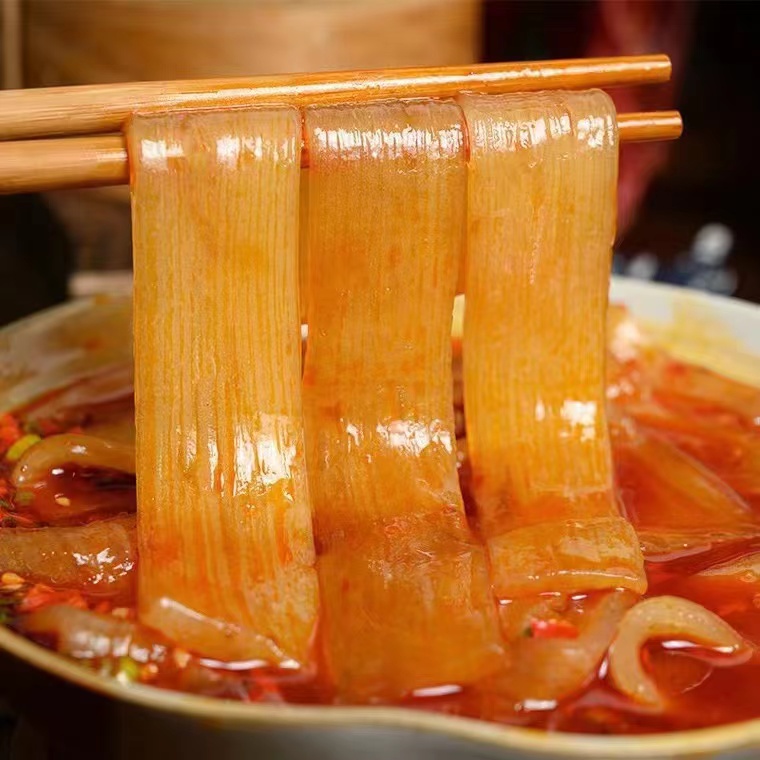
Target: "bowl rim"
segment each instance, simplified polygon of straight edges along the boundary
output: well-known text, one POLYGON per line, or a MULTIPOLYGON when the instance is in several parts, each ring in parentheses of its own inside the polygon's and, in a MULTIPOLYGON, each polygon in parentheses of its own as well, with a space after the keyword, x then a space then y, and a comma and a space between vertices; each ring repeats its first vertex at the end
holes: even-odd
MULTIPOLYGON (((321 706, 245 703, 172 691, 139 684, 126 685, 110 677, 90 671, 81 665, 30 641, 4 625, 0 625, 0 648, 15 658, 67 682, 116 701, 241 730, 260 730, 267 727, 313 729, 385 728, 433 733, 506 750, 520 750, 542 756, 600 758, 659 758, 663 756, 685 758, 705 754, 760 746, 760 718, 725 725, 656 734, 614 736, 557 732, 499 724, 480 720, 400 707, 321 706)), ((660 291, 663 297, 686 296, 695 303, 733 312, 735 316, 760 321, 760 306, 734 299, 696 292, 657 283, 643 283, 613 278, 613 292, 616 297, 629 293, 660 291)), ((62 317, 99 304, 99 297, 89 297, 47 309, 0 329, 0 337, 8 329, 62 317)))
POLYGON ((246 703, 172 691, 139 684, 126 685, 110 677, 88 670, 81 665, 35 643, 2 625, 0 629, 0 648, 20 660, 49 674, 118 702, 213 723, 221 727, 248 730, 267 728, 333 729, 384 728, 433 733, 503 749, 520 750, 565 758, 660 758, 664 755, 674 758, 693 758, 696 746, 703 754, 760 746, 760 718, 721 726, 657 734, 606 736, 557 732, 499 724, 481 720, 399 707, 320 706, 246 703))

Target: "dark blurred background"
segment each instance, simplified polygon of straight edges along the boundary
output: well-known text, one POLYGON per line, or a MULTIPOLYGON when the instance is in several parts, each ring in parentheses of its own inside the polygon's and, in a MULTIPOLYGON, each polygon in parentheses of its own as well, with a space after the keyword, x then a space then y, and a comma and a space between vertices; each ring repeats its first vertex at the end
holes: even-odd
POLYGON ((649 249, 668 262, 688 246, 700 226, 707 222, 722 222, 733 231, 735 242, 728 264, 737 274, 736 296, 760 303, 760 220, 757 212, 760 193, 756 180, 760 174, 760 153, 756 144, 758 120, 760 116, 760 47, 757 42, 760 25, 758 9, 753 2, 695 2, 693 34, 683 64, 682 82, 674 102, 684 115, 685 131, 682 139, 673 145, 668 161, 649 187, 634 224, 621 241, 628 251, 649 249))
POLYGON ((760 47, 758 40, 760 17, 755 3, 722 1, 652 2, 645 0, 603 0, 599 2, 486 2, 484 28, 484 57, 488 60, 511 60, 588 55, 619 55, 664 52, 671 56, 675 72, 671 84, 637 91, 611 90, 620 111, 678 108, 686 126, 681 140, 671 144, 622 146, 618 252, 618 270, 681 284, 685 282, 760 303, 760 230, 756 210, 760 194, 757 185, 760 157, 755 141, 760 109, 760 47), (727 259, 710 262, 727 277, 696 277, 686 260, 699 230, 712 223, 725 224, 727 259), (636 259, 646 252, 655 259, 636 267, 636 259))
MULTIPOLYGON (((753 2, 610 0, 509 2, 502 0, 318 0, 308 3, 279 0, 0 0, 3 16, 3 57, 5 86, 31 86, 324 69, 464 63, 475 60, 497 61, 666 52, 674 62, 674 79, 667 85, 611 91, 620 111, 680 108, 685 122, 684 136, 674 144, 624 145, 621 155, 619 234, 615 263, 618 273, 702 287, 760 302, 760 242, 755 209, 759 163, 754 132, 760 113, 758 22, 753 2), (716 222, 709 232, 694 243, 699 231, 716 222)), ((129 289, 130 243, 126 188, 0 198, 0 325, 76 294, 129 289)))

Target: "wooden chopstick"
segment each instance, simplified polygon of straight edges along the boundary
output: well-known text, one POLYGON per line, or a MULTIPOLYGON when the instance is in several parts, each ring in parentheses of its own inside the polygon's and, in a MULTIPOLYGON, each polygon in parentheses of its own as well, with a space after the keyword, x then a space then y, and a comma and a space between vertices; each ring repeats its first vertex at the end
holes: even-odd
MULTIPOLYGON (((476 65, 464 67, 427 68, 269 76, 243 79, 197 80, 16 90, 0 92, 0 142, 0 173, 0 194, 125 184, 130 176, 123 136, 103 133, 120 131, 129 116, 136 112, 283 103, 299 106, 396 98, 449 97, 464 91, 490 93, 619 86, 667 81, 672 71, 667 55, 645 56, 476 65), (87 135, 61 138, 65 135, 87 135)), ((679 137, 683 126, 677 111, 617 115, 621 141, 667 140, 679 137)), ((302 151, 304 163, 308 163, 308 145, 302 151)))
POLYGON ((287 103, 299 106, 391 98, 448 97, 463 91, 498 93, 552 89, 586 89, 663 82, 671 77, 671 62, 665 55, 487 64, 465 66, 279 75, 245 78, 136 83, 0 91, 0 140, 115 132, 121 130, 126 119, 132 112, 157 109, 216 107, 262 103, 287 103))
MULTIPOLYGON (((121 135, 94 135, 88 136, 39 140, 0 142, 0 194, 16 193, 125 184, 129 181, 128 159, 124 139, 121 135)), ((624 142, 677 139, 682 131, 681 118, 677 111, 619 114, 617 118, 620 140, 624 142)), ((308 161, 308 151, 305 146, 302 154, 305 166, 308 161)))

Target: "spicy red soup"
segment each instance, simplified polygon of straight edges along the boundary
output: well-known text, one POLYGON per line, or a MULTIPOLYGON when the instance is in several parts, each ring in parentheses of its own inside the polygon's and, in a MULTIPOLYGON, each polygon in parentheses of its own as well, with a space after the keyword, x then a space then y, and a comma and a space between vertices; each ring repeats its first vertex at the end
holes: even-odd
MULTIPOLYGON (((608 391, 617 490, 624 514, 634 526, 645 556, 648 587, 644 601, 637 604, 628 591, 543 594, 529 605, 502 599, 499 606, 505 636, 512 642, 506 653, 508 669, 475 685, 443 684, 406 695, 399 705, 552 730, 597 733, 647 733, 717 725, 760 716, 760 462, 760 392, 700 368, 677 362, 644 341, 611 341, 608 391), (537 696, 514 698, 521 677, 537 696), (569 694, 556 685, 569 674, 569 694)), ((310 667, 274 668, 260 662, 221 662, 200 656, 138 621, 136 610, 134 411, 130 371, 119 368, 92 381, 85 381, 0 418, 0 620, 24 635, 117 680, 241 701, 328 704, 344 702, 317 656, 310 667)), ((465 452, 460 357, 456 349, 454 373, 460 484, 467 500, 471 477, 465 452)), ((613 338, 622 324, 632 327, 622 312, 613 312, 613 338)))

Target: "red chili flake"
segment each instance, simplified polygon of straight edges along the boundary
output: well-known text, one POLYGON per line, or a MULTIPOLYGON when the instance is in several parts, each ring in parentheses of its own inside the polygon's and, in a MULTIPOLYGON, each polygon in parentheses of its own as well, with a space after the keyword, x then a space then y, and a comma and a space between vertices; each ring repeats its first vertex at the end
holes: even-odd
POLYGON ((43 418, 35 422, 35 426, 40 435, 43 437, 54 435, 62 433, 64 429, 62 425, 53 418, 43 418))
POLYGON ((531 622, 531 633, 534 638, 564 638, 573 639, 579 637, 579 631, 577 627, 571 623, 565 620, 555 619, 543 620, 534 618, 531 622))
POLYGON ((682 376, 687 374, 690 370, 688 366, 682 363, 671 361, 665 366, 665 372, 673 376, 682 376))
POLYGON ((159 671, 158 666, 154 663, 147 663, 140 668, 139 681, 148 683, 155 679, 159 671))
POLYGON ((649 647, 643 647, 640 651, 640 659, 644 670, 651 673, 653 670, 651 653, 649 647))
POLYGON ((22 614, 30 613, 51 605, 60 604, 66 604, 81 609, 87 609, 87 603, 80 592, 72 590, 57 590, 42 584, 36 584, 31 587, 18 606, 18 612, 22 614))
POLYGON ((249 693, 249 697, 255 701, 268 702, 283 701, 283 697, 275 679, 263 674, 255 676, 255 682, 249 693))
POLYGON ((18 422, 12 414, 6 413, 1 415, 0 416, 0 428, 14 426, 18 426, 18 422))
POLYGON ((13 528, 20 527, 29 528, 38 527, 38 523, 33 519, 10 510, 9 505, 5 502, 0 502, 0 528, 13 528))
MULTIPOLYGON (((0 456, 5 454, 6 451, 18 440, 23 436, 23 432, 18 424, 14 419, 12 424, 0 424, 0 456)), ((3 419, 8 416, 4 415, 3 419)))

